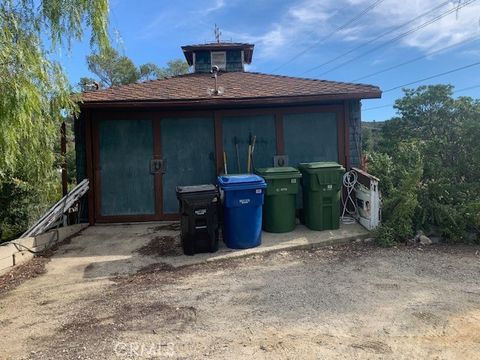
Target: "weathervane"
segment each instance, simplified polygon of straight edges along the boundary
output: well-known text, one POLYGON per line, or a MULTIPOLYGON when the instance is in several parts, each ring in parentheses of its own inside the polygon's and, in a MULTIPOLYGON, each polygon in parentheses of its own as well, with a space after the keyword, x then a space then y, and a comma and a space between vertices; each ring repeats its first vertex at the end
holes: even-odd
POLYGON ((216 23, 214 29, 214 34, 216 42, 219 43, 220 43, 220 37, 222 33, 221 33, 219 28, 216 23))

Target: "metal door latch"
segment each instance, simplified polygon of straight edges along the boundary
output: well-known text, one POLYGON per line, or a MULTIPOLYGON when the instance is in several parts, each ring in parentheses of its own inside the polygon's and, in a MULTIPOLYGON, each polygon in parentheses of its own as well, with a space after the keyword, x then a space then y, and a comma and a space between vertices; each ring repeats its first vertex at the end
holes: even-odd
POLYGON ((150 171, 152 174, 159 173, 164 174, 165 172, 165 161, 162 159, 152 159, 150 162, 150 171))

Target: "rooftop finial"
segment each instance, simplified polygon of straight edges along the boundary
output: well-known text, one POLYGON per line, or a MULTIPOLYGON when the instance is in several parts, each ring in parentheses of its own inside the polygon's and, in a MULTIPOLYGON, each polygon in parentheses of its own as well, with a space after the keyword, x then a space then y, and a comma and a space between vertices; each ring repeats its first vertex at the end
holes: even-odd
POLYGON ((220 37, 222 33, 221 33, 219 28, 216 23, 214 29, 214 34, 216 42, 219 43, 220 43, 220 37))

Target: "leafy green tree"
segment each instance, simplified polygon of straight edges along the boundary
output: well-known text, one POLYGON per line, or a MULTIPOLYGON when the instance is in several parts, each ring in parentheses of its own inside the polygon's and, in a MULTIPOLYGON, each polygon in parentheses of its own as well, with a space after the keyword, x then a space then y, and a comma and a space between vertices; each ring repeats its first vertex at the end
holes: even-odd
MULTIPOLYGON (((188 64, 184 61, 180 59, 172 60, 168 62, 166 67, 163 68, 153 63, 146 63, 141 65, 137 68, 131 59, 124 55, 120 55, 115 49, 111 49, 101 54, 92 54, 87 57, 87 62, 89 70, 99 78, 99 87, 108 87, 128 84, 143 81, 163 78, 167 77, 176 76, 188 73, 189 69, 188 64)), ((86 91, 93 90, 91 85, 96 80, 86 77, 80 79, 79 85, 82 91, 86 91)))
POLYGON ((25 0, 21 1, 1 0, 0 5, 0 124, 0 177, 5 175, 7 171, 14 171, 19 158, 29 158, 29 165, 25 170, 31 176, 39 178, 50 170, 53 159, 51 150, 57 131, 62 111, 71 112, 75 111, 75 103, 71 96, 69 84, 60 64, 48 56, 59 47, 65 45, 69 46, 72 40, 81 39, 85 30, 91 29, 91 44, 101 50, 108 48, 107 26, 108 22, 108 0, 89 1, 81 0, 25 0))
POLYGON ((140 75, 139 71, 131 59, 126 56, 120 54, 115 49, 111 48, 102 53, 89 55, 87 58, 88 69, 99 78, 102 84, 108 87, 122 85, 136 82, 140 79, 140 75))
POLYGON ((56 200, 59 193, 60 182, 54 164, 55 159, 54 144, 58 141, 60 124, 65 116, 71 116, 77 109, 75 100, 71 95, 71 88, 61 66, 51 55, 60 48, 70 48, 72 41, 81 39, 86 31, 91 33, 90 43, 93 48, 103 51, 109 47, 107 30, 108 26, 108 0, 87 1, 83 0, 0 0, 0 181, 0 239, 7 239, 18 234, 47 207, 56 200))
POLYGON ((398 117, 386 122, 382 127, 382 137, 379 154, 374 154, 371 159, 369 171, 385 178, 385 155, 392 159, 392 171, 385 180, 386 184, 383 213, 386 225, 391 227, 395 240, 405 239, 410 236, 407 229, 414 230, 420 228, 427 231, 437 227, 442 235, 447 239, 459 241, 478 236, 480 225, 480 162, 474 160, 480 158, 480 143, 478 139, 480 135, 480 101, 467 97, 454 98, 452 85, 434 85, 405 90, 404 97, 396 101, 395 106, 399 113, 398 117), (400 214, 393 205, 396 201, 403 206, 409 205, 409 210, 400 214), (405 151, 407 144, 414 144, 415 148, 405 151), (395 222, 388 221, 395 218, 395 222))
POLYGON ((189 67, 187 63, 183 60, 179 59, 175 59, 168 62, 166 67, 162 69, 162 76, 159 76, 159 78, 164 77, 169 77, 181 75, 186 74, 189 72, 189 67))

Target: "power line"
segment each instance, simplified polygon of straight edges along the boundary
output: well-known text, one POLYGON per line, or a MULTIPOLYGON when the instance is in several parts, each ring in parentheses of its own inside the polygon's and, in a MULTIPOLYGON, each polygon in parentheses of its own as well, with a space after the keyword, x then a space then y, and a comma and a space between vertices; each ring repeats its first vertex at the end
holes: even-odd
POLYGON ((271 71, 274 72, 289 64, 321 43, 327 40, 339 31, 344 29, 358 20, 376 7, 386 0, 377 0, 371 4, 357 15, 342 25, 336 28, 326 36, 321 39, 314 42, 314 43, 298 53, 285 62, 281 64, 271 71))
POLYGON ((450 1, 446 1, 425 12, 408 21, 385 32, 373 39, 363 43, 335 57, 331 59, 309 69, 299 74, 301 75, 305 74, 331 63, 363 47, 373 43, 386 36, 407 25, 412 23, 421 18, 450 3, 450 1))
POLYGON ((421 24, 416 27, 412 28, 401 34, 369 50, 364 52, 359 55, 340 64, 320 74, 319 76, 322 76, 340 68, 367 55, 371 54, 373 52, 400 40, 405 37, 428 26, 453 13, 464 7, 469 5, 478 0, 470 0, 451 9, 421 24))
MULTIPOLYGON (((383 108, 391 107, 395 105, 396 104, 393 103, 389 104, 380 106, 372 107, 364 109, 361 110, 363 111, 368 111, 375 110, 383 108)), ((475 86, 471 86, 454 91, 453 94, 454 94, 470 90, 478 88, 480 88, 480 85, 473 85, 475 86)))
POLYGON ((439 77, 446 75, 463 70, 469 68, 480 65, 480 61, 474 63, 460 67, 444 72, 424 78, 414 81, 407 83, 388 89, 382 92, 385 93, 390 92, 398 89, 425 81, 439 77))
POLYGON ((382 70, 377 71, 360 77, 353 80, 350 82, 355 82, 377 75, 387 72, 392 70, 412 63, 427 57, 440 53, 444 51, 470 42, 479 40, 478 36, 475 36, 459 42, 453 44, 436 50, 415 58, 389 67, 382 70))

